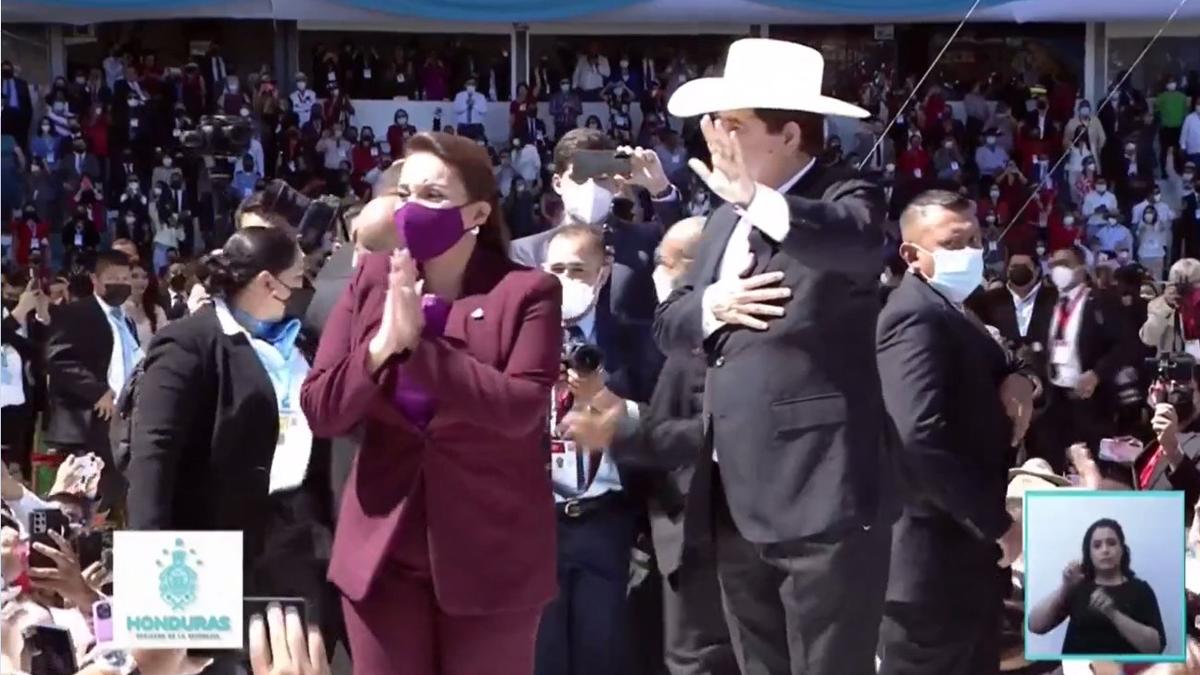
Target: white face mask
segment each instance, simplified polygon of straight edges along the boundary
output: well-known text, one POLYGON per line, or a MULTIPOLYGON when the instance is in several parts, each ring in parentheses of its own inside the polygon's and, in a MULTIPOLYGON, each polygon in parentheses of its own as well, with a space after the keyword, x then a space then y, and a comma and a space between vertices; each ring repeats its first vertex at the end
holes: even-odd
POLYGON ((1076 285, 1076 272, 1072 269, 1063 265, 1053 266, 1050 272, 1050 278, 1055 287, 1062 291, 1068 291, 1076 285))
POLYGON ((986 141, 987 145, 995 145, 997 141, 997 138, 993 136, 987 136, 986 141))
POLYGON ((652 275, 658 302, 661 303, 666 300, 674 289, 674 282, 666 268, 662 266, 657 266, 652 275))
POLYGON ((571 325, 577 322, 594 307, 596 296, 595 289, 590 285, 582 281, 559 275, 557 277, 563 287, 562 294, 562 319, 565 324, 571 325))
POLYGON ((302 92, 307 89, 307 81, 297 81, 296 86, 297 90, 302 92))
MULTIPOLYGON (((562 197, 565 211, 572 220, 588 224, 599 224, 608 216, 615 195, 605 188, 597 185, 593 179, 589 179, 581 185, 576 185, 563 191, 562 197)), ((563 184, 570 183, 569 179, 563 178, 563 184)))
POLYGON ((941 249, 930 252, 934 261, 934 274, 927 281, 954 303, 961 303, 982 283, 984 270, 983 249, 969 247, 955 250, 941 249))
POLYGON ((1167 82, 1166 89, 1169 91, 1175 91, 1177 87, 1177 83, 1173 82, 1169 82, 1168 84, 1167 82))
POLYGON ((476 92, 476 85, 467 85, 466 88, 467 92, 472 94, 476 92))

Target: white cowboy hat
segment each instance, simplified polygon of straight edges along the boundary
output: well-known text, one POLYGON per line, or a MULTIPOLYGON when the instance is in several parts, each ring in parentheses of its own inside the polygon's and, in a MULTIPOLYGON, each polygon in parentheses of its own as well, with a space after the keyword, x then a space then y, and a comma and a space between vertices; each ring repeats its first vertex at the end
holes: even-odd
POLYGON ((722 77, 695 79, 680 86, 668 102, 668 112, 677 117, 687 117, 722 111, 757 108, 812 112, 818 114, 858 118, 868 117, 869 113, 860 107, 821 94, 824 60, 819 51, 800 44, 770 39, 750 38, 735 41, 729 49, 722 77))

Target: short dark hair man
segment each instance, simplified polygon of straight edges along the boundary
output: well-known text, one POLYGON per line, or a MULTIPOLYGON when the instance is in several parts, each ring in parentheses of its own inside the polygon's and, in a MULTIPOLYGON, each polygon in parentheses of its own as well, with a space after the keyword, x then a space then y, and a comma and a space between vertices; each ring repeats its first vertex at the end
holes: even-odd
POLYGON ((631 156, 632 174, 627 177, 606 175, 582 176, 575 170, 574 159, 580 151, 597 150, 616 152, 618 148, 616 142, 601 131, 576 128, 563 136, 554 149, 552 188, 562 198, 563 210, 553 229, 512 241, 509 256, 516 262, 532 267, 540 267, 545 260, 547 248, 556 228, 570 224, 589 225, 603 231, 606 244, 611 249, 614 260, 610 291, 607 287, 601 301, 608 301, 613 312, 621 321, 648 321, 652 319, 655 304, 652 289, 653 255, 666 225, 684 217, 677 190, 669 182, 655 152, 639 148, 622 148, 631 156), (611 213, 613 200, 626 186, 643 188, 650 193, 657 222, 635 223, 620 220, 611 213))
POLYGON ((116 470, 108 433, 117 397, 143 355, 135 326, 121 307, 131 294, 129 257, 120 251, 108 250, 97 254, 91 276, 93 295, 81 298, 61 307, 53 316, 46 352, 46 366, 48 374, 49 422, 45 437, 49 446, 75 454, 93 452, 105 462, 100 484, 101 509, 120 501, 123 482, 116 470))
POLYGON ((723 77, 698 79, 679 87, 668 104, 673 116, 704 115, 700 126, 713 159, 711 168, 694 159, 688 164, 726 205, 710 215, 688 276, 657 311, 654 327, 663 352, 704 346, 708 359, 705 414, 710 421, 697 476, 715 473, 720 481, 695 480, 688 504, 693 543, 712 541, 701 525, 713 522, 724 607, 744 672, 864 675, 874 673, 876 640, 887 575, 890 518, 880 506, 887 477, 882 449, 885 430, 872 338, 878 307, 884 201, 881 189, 852 170, 819 165, 825 114, 865 118, 867 111, 820 94, 823 60, 818 52, 802 45, 767 39, 744 39, 730 46, 723 77))
POLYGON ((942 672, 995 673, 1000 660, 997 622, 1001 613, 1004 571, 1021 553, 1021 526, 1006 511, 1008 468, 1013 465, 1014 450, 1026 430, 1037 380, 1021 372, 1023 365, 962 308, 962 302, 983 282, 982 239, 973 203, 954 192, 934 190, 918 195, 901 214, 901 253, 909 268, 880 314, 876 338, 878 367, 888 414, 895 424, 900 442, 895 461, 901 481, 904 510, 893 530, 893 551, 881 637, 882 673, 942 672), (1008 406, 1025 412, 1010 419, 1008 406))

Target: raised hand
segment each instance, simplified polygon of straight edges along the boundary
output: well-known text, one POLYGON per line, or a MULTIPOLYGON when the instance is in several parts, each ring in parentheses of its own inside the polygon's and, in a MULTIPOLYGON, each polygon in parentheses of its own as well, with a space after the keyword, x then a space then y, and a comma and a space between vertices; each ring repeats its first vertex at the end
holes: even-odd
POLYGON ((617 176, 617 182, 622 185, 628 184, 643 187, 653 195, 659 195, 670 188, 670 183, 656 152, 638 147, 620 146, 616 152, 629 155, 631 160, 631 175, 627 178, 617 176))
POLYGON ((415 262, 406 249, 394 251, 389 262, 388 284, 380 326, 369 345, 372 367, 377 369, 390 357, 415 347, 424 327, 424 316, 421 303, 424 281, 418 280, 415 262))
POLYGON ((1069 588, 1073 588, 1084 580, 1084 575, 1081 563, 1077 560, 1073 560, 1067 564, 1062 573, 1062 582, 1064 587, 1069 588))
POLYGON ((711 169, 698 159, 694 158, 688 161, 689 167, 695 172, 714 194, 718 195, 726 202, 743 207, 747 206, 754 197, 756 188, 743 155, 741 144, 736 131, 728 130, 720 119, 714 122, 711 116, 705 115, 701 121, 701 129, 711 155, 712 163, 711 169))

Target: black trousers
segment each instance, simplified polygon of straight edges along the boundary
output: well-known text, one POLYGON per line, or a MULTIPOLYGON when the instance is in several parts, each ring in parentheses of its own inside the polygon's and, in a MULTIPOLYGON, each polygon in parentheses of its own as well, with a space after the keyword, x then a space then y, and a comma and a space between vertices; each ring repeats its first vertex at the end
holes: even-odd
POLYGON ((880 632, 881 675, 990 675, 999 673, 1000 659, 1000 621, 1003 597, 1003 577, 1010 574, 1010 570, 997 568, 982 573, 976 592, 958 594, 953 601, 933 602, 887 602, 880 632))
POLYGON ((715 560, 697 557, 693 560, 687 560, 663 581, 664 658, 667 671, 671 675, 739 675, 739 669, 724 616, 715 560))
POLYGON ((891 530, 888 526, 858 527, 834 533, 780 543, 754 544, 743 538, 733 522, 718 480, 714 480, 714 493, 717 569, 728 627, 742 675, 874 675, 876 651, 889 569, 891 530))
POLYGON ((629 672, 627 597, 631 551, 635 538, 638 513, 621 498, 598 497, 606 501, 602 506, 576 518, 559 515, 557 531, 558 539, 557 570, 559 594, 543 611, 536 642, 535 675, 621 675, 629 672))
POLYGON ((1047 394, 1050 398, 1044 417, 1048 422, 1051 441, 1044 451, 1048 454, 1044 457, 1058 473, 1065 473, 1069 461, 1065 450, 1074 443, 1085 443, 1095 454, 1101 439, 1113 433, 1115 427, 1114 420, 1104 414, 1104 403, 1099 397, 1099 391, 1089 399, 1081 399, 1071 391, 1051 385, 1047 394))

